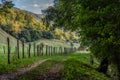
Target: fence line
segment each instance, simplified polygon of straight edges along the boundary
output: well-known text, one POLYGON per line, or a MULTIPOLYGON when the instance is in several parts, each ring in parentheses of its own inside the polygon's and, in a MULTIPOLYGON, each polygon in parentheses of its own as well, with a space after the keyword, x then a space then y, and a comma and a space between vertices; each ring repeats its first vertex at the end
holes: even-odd
POLYGON ((4 55, 6 55, 7 52, 7 60, 8 64, 11 64, 11 59, 12 57, 16 57, 18 59, 23 58, 27 58, 28 56, 28 58, 32 57, 43 56, 47 56, 60 55, 67 54, 72 52, 77 51, 77 48, 72 47, 68 47, 56 46, 46 45, 48 44, 44 45, 43 43, 38 44, 34 42, 35 43, 30 43, 26 45, 26 44, 23 40, 21 43, 21 41, 17 39, 16 42, 16 46, 15 46, 9 43, 11 43, 11 40, 8 36, 7 39, 7 47, 5 47, 5 45, 1 48, 4 50, 2 50, 4 55))

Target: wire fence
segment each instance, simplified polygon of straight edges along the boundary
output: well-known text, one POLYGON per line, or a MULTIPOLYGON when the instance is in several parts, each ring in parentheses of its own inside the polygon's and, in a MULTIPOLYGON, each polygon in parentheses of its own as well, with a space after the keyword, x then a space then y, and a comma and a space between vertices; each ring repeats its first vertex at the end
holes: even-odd
POLYGON ((36 42, 26 43, 16 39, 16 42, 15 39, 13 43, 12 41, 13 41, 11 38, 7 37, 5 42, 6 42, 6 44, 2 44, 0 47, 0 61, 4 60, 5 61, 9 64, 11 64, 12 61, 18 59, 28 58, 38 56, 47 56, 58 55, 67 54, 72 52, 77 51, 77 48, 72 46, 67 47, 61 46, 47 45, 49 44, 40 43, 36 42))

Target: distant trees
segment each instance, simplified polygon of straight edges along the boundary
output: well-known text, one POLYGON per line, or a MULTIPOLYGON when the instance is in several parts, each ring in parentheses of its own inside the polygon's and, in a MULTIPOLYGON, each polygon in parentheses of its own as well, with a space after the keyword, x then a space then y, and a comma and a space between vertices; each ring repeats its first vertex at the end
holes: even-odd
POLYGON ((58 22, 61 17, 60 18, 61 14, 61 13, 59 9, 59 0, 54 0, 54 5, 53 6, 49 6, 47 9, 43 10, 42 9, 42 13, 46 16, 43 18, 43 22, 47 23, 46 24, 46 26, 51 26, 53 30, 54 34, 54 38, 62 40, 68 40, 66 41, 73 40, 78 40, 78 36, 77 36, 76 32, 74 32, 67 30, 64 29, 64 26, 60 25, 57 25, 59 24, 55 22, 58 22))
POLYGON ((48 9, 42 10, 42 12, 45 16, 43 19, 43 20, 46 24, 47 26, 51 26, 52 25, 53 26, 54 23, 52 24, 52 21, 53 23, 55 19, 57 11, 56 11, 55 7, 51 6, 50 7, 46 8, 48 9))
POLYGON ((46 16, 43 18, 43 20, 47 25, 48 26, 53 26, 53 28, 58 27, 60 27, 56 25, 58 24, 53 23, 56 21, 56 17, 59 16, 57 7, 58 7, 59 0, 54 0, 54 5, 53 6, 49 6, 47 9, 43 10, 42 9, 42 13, 46 16))
MULTIPOLYGON (((58 29, 61 34, 57 35, 56 29, 55 27, 51 27, 51 20, 53 23, 56 17, 56 8, 52 6, 53 7, 50 7, 43 11, 46 16, 45 17, 42 21, 35 18, 34 14, 30 14, 24 11, 20 10, 16 8, 13 8, 14 5, 11 0, 3 0, 3 4, 1 8, 0 6, 0 27, 13 36, 19 39, 24 40, 28 42, 37 40, 42 38, 53 39, 67 40, 72 38, 68 37, 67 38, 68 33, 66 36, 66 31, 62 30, 63 29, 58 29), (45 19, 45 22, 42 22, 44 21, 45 19)), ((55 2, 56 5, 53 6, 56 6, 58 2, 55 2)), ((75 37, 71 37, 73 38, 75 37)))

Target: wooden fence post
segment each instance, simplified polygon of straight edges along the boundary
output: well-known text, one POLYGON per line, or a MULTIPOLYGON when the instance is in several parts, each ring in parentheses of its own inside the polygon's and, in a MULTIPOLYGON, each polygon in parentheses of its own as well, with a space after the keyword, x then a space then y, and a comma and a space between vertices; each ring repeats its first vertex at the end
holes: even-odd
POLYGON ((25 57, 24 54, 24 40, 22 43, 22 57, 24 58, 25 57))
POLYGON ((41 53, 42 57, 44 54, 43 50, 44 52, 44 44, 42 42, 41 47, 41 53))
POLYGON ((51 57, 51 46, 49 46, 49 54, 51 57))
POLYGON ((57 47, 56 48, 56 54, 58 54, 57 47))
POLYGON ((31 56, 31 43, 29 43, 29 47, 28 51, 29 59, 31 56))
POLYGON ((8 48, 8 64, 10 64, 10 40, 8 36, 7 40, 8 48))
POLYGON ((19 40, 17 38, 17 50, 18 60, 20 58, 19 51, 19 40))
POLYGON ((61 48, 61 56, 62 54, 62 46, 61 48))
POLYGON ((54 47, 54 53, 56 56, 56 47, 54 47))
POLYGON ((36 56, 36 44, 34 42, 34 56, 36 56))
POLYGON ((42 47, 40 43, 39 45, 39 56, 43 55, 42 54, 42 47))
POLYGON ((37 45, 37 56, 39 56, 39 45, 37 45))
POLYGON ((55 56, 55 47, 53 47, 53 53, 55 56))
POLYGON ((64 52, 63 52, 65 55, 65 46, 64 48, 64 52))
POLYGON ((48 45, 46 45, 46 57, 48 53, 48 45))
POLYGON ((62 46, 61 48, 61 56, 62 54, 62 46))
POLYGON ((61 47, 59 47, 59 54, 61 54, 61 47))
POLYGON ((61 47, 61 54, 63 54, 63 47, 61 47))
POLYGON ((51 55, 53 55, 53 47, 51 45, 51 55))
POLYGON ((5 46, 3 46, 3 49, 5 55, 5 46))
POLYGON ((49 57, 50 55, 50 45, 48 48, 49 52, 49 57))

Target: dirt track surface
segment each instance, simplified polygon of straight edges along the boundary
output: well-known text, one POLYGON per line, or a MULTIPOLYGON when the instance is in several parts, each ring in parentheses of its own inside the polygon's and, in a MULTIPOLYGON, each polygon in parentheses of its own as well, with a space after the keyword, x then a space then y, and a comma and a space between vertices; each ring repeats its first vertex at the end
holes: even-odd
POLYGON ((22 75, 34 68, 38 66, 44 62, 48 60, 49 59, 43 59, 45 60, 40 60, 37 62, 36 62, 33 64, 31 66, 22 68, 14 72, 9 72, 5 74, 0 75, 0 80, 9 80, 13 79, 18 76, 22 75))

